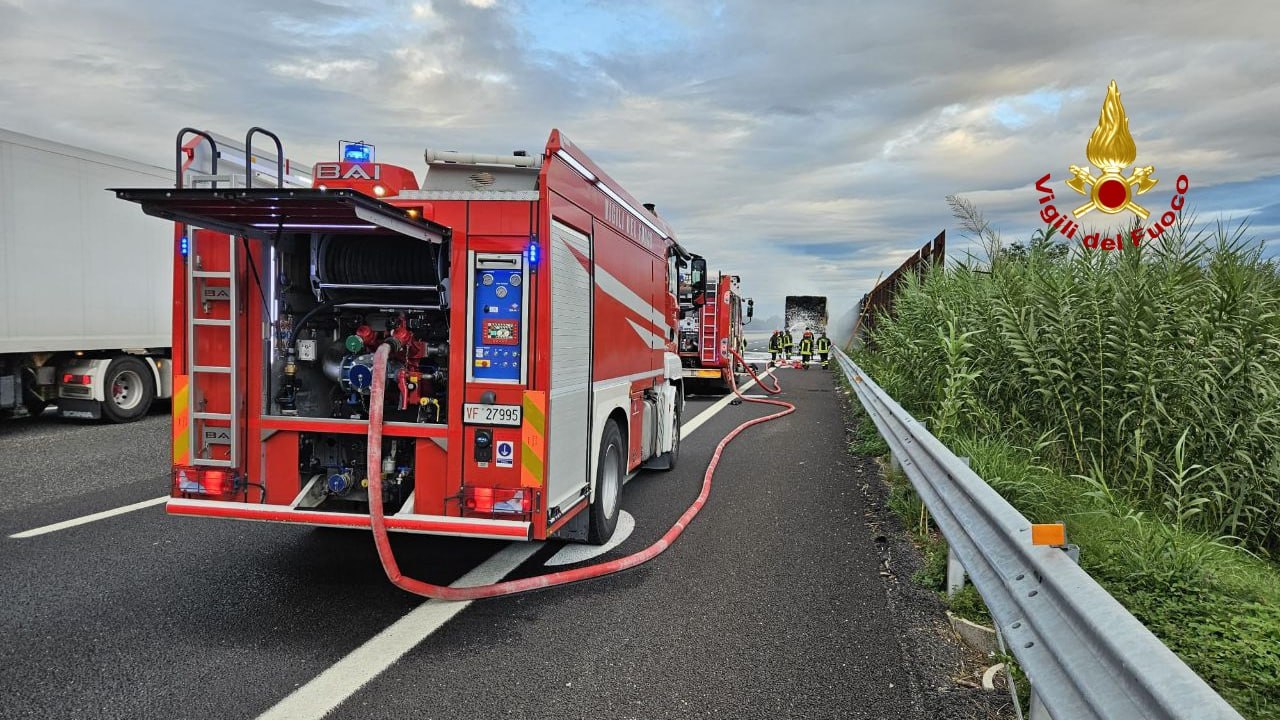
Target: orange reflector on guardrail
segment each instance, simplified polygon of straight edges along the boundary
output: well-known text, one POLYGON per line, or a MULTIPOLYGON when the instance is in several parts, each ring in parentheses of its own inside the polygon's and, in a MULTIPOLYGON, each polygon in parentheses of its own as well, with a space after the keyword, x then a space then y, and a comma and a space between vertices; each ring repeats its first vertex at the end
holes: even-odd
POLYGON ((1050 524, 1031 524, 1032 542, 1033 545, 1041 545, 1060 546, 1066 544, 1065 531, 1065 525, 1062 523, 1054 523, 1050 524))

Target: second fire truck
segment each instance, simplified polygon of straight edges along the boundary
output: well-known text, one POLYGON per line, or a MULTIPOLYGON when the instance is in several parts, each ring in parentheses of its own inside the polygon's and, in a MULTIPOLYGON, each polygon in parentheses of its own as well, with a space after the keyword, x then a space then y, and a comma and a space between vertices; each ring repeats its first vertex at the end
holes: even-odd
POLYGON ((743 343, 744 326, 752 320, 754 300, 741 297, 739 276, 720 273, 715 279, 706 281, 706 302, 694 311, 691 301, 685 300, 686 315, 681 322, 679 346, 683 377, 690 392, 697 392, 710 388, 729 393, 731 378, 744 371, 729 351, 741 353, 745 350, 743 343))
MULTIPOLYGON (((426 151, 427 173, 421 186, 411 169, 375 162, 372 145, 344 145, 340 161, 315 164, 310 189, 219 187, 216 169, 195 188, 153 189, 116 190, 149 214, 179 223, 174 243, 174 425, 170 514, 343 527, 369 527, 369 477, 380 474, 387 526, 394 531, 519 540, 561 537, 604 543, 614 531, 624 481, 640 468, 669 469, 678 461, 684 378, 675 344, 680 313, 676 281, 685 270, 705 274, 705 263, 683 250, 665 221, 640 203, 558 131, 539 154, 481 155, 426 151), (375 349, 389 348, 379 467, 365 460, 375 349)), ((180 159, 211 136, 192 130, 178 136, 180 159)), ((280 144, 273 134, 254 128, 245 144, 264 136, 280 144)))

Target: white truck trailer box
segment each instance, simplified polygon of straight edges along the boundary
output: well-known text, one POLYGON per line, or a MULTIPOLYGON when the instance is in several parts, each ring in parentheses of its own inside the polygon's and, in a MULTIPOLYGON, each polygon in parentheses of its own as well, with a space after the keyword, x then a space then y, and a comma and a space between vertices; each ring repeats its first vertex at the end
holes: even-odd
MULTIPOLYGON (((172 300, 175 254, 184 251, 174 223, 141 214, 107 188, 174 188, 176 167, 164 168, 0 129, 0 416, 38 413, 55 401, 62 416, 127 422, 145 416, 153 400, 172 395, 171 338, 174 307, 172 300)), ((246 181, 245 143, 216 134, 207 134, 219 148, 216 166, 209 143, 184 128, 175 158, 183 169, 185 187, 219 182, 221 187, 311 187, 310 171, 263 149, 254 149, 252 180, 246 181)))
POLYGON ((169 394, 168 372, 163 372, 171 343, 173 225, 125 208, 106 187, 173 187, 174 171, 35 137, 0 129, 0 413, 37 412, 56 401, 64 414, 82 417, 106 416, 120 422, 143 416, 154 398, 169 394))

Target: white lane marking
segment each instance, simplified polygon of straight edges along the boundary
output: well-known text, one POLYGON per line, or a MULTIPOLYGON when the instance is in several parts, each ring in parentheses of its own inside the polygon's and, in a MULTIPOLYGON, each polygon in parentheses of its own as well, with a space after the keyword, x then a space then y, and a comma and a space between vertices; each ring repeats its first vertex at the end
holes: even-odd
MULTIPOLYGON (((737 397, 733 393, 729 393, 704 411, 682 426, 681 439, 686 438, 737 397)), ((756 382, 752 379, 738 389, 744 392, 754 386, 756 382)), ((760 376, 763 377, 770 375, 774 371, 768 370, 760 376)))
MULTIPOLYGON (((338 661, 312 680, 301 686, 260 716, 257 720, 319 720, 342 703, 468 606, 472 601, 451 602, 428 600, 338 661)), ((541 542, 511 543, 453 583, 450 587, 467 587, 485 585, 498 582, 541 548, 541 542)))
POLYGON ((556 566, 572 564, 588 560, 608 552, 622 543, 632 534, 635 528, 635 521, 633 516, 625 511, 620 511, 618 522, 613 535, 607 543, 598 546, 594 545, 573 543, 566 545, 548 560, 544 564, 548 566, 556 566))
POLYGON ((170 499, 168 495, 151 499, 112 509, 16 533, 8 536, 12 539, 20 539, 33 537, 81 525, 165 503, 170 499))

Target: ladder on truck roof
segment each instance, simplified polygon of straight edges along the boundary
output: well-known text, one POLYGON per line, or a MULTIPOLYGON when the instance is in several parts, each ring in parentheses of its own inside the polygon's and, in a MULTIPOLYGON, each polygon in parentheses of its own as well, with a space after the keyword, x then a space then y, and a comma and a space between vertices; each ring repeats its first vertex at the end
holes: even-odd
POLYGON ((718 282, 708 279, 702 310, 699 347, 700 351, 700 359, 703 364, 714 363, 718 360, 717 353, 718 309, 719 303, 718 282))
POLYGON ((260 128, 252 128, 242 141, 215 133, 188 127, 181 130, 176 138, 175 189, 204 187, 214 189, 228 189, 261 187, 290 188, 310 188, 313 184, 309 168, 301 166, 282 155, 281 145, 274 134, 260 128), (275 153, 254 149, 253 137, 260 134, 268 136, 273 142, 275 153))

